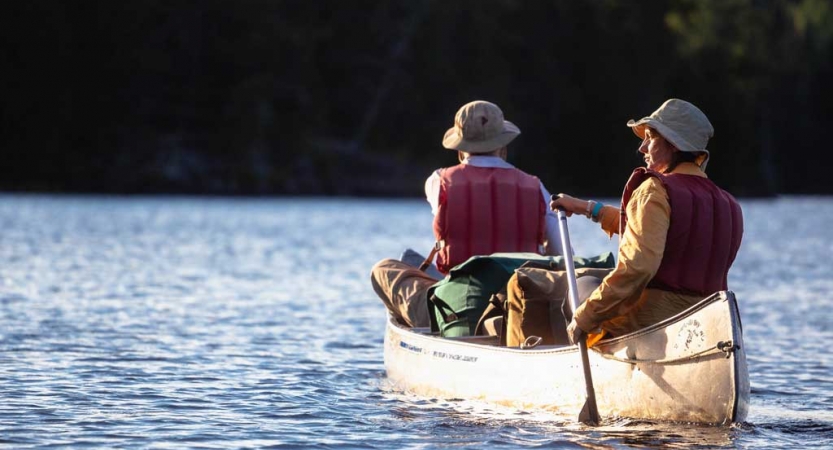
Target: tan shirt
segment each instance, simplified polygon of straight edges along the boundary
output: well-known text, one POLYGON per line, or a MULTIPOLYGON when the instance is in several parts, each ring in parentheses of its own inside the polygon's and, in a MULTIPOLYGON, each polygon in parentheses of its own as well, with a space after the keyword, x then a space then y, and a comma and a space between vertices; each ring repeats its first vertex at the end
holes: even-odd
MULTIPOLYGON (((622 335, 661 321, 678 313, 701 300, 700 296, 685 295, 654 289, 646 289, 648 282, 656 275, 663 257, 670 220, 670 207, 667 192, 660 180, 650 177, 635 189, 626 209, 628 217, 627 226, 620 238, 617 267, 603 281, 601 285, 578 309, 575 317, 579 328, 589 332, 601 327, 615 335, 622 335)), ((599 221, 603 230, 611 236, 619 231, 620 209, 612 206, 604 206, 600 212, 599 221)), ((672 172, 707 177, 695 163, 682 163, 672 172)))

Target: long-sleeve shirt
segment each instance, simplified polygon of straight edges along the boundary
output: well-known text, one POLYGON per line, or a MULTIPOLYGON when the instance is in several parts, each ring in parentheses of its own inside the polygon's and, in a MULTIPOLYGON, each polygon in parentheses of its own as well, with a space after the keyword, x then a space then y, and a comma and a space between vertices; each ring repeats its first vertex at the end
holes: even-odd
MULTIPOLYGON (((614 335, 626 334, 670 317, 703 299, 699 296, 686 295, 655 289, 646 289, 647 284, 657 273, 664 253, 671 212, 667 191, 660 180, 650 177, 634 190, 626 209, 628 217, 627 226, 620 238, 617 267, 603 281, 599 287, 577 310, 575 317, 578 327, 589 332, 601 327, 614 335)), ((620 209, 605 205, 600 212, 599 222, 603 230, 610 236, 619 232, 620 209)), ((696 164, 683 162, 672 172, 707 177, 696 164)))
MULTIPOLYGON (((558 225, 558 218, 549 208, 550 194, 541 182, 540 186, 541 192, 547 211, 545 219, 546 227, 546 254, 556 256, 562 254, 560 233, 558 225)), ((427 200, 431 206, 432 214, 436 215, 439 207, 439 201, 441 182, 440 174, 438 169, 429 176, 425 183, 425 192, 427 200)), ((471 155, 461 163, 477 167, 511 169, 515 167, 501 158, 496 156, 471 155)))

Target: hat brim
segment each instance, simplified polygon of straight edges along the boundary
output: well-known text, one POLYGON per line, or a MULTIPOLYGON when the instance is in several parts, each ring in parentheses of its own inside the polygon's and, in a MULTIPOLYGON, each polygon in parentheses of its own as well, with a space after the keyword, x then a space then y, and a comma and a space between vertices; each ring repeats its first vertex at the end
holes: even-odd
POLYGON ((507 145, 521 133, 518 127, 509 121, 504 120, 504 126, 502 132, 498 135, 488 140, 474 141, 464 139, 456 127, 449 128, 444 136, 442 143, 445 148, 452 150, 459 150, 474 154, 491 152, 499 149, 507 145))

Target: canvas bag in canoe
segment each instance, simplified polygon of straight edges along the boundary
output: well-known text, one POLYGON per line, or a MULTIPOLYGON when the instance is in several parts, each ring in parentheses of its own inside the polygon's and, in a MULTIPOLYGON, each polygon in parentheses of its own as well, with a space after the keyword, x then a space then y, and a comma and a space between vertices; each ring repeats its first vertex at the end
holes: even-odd
MULTIPOLYGON (((444 337, 470 336, 474 334, 475 328, 491 297, 506 287, 507 282, 517 269, 523 266, 558 271, 564 271, 564 259, 560 256, 543 256, 533 253, 497 253, 487 256, 474 256, 451 269, 445 278, 428 289, 429 313, 432 332, 438 332, 444 337)), ((586 258, 574 257, 575 267, 613 268, 615 263, 613 254, 609 252, 598 256, 586 258)))
MULTIPOLYGON (((542 338, 539 344, 544 345, 569 345, 566 329, 571 314, 565 300, 569 294, 569 281, 565 271, 554 271, 530 267, 520 267, 510 278, 507 284, 507 295, 505 316, 506 330, 506 346, 517 347, 533 336, 542 338)), ((576 277, 592 276, 602 279, 614 269, 591 267, 576 268, 576 277)))

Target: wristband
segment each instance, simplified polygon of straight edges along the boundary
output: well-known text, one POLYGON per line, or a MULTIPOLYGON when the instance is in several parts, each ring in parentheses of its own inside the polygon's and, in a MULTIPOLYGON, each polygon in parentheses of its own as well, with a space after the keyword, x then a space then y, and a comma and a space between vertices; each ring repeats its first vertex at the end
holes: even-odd
POLYGON ((591 213, 591 217, 594 222, 598 222, 599 220, 599 215, 604 205, 600 202, 599 203, 595 203, 591 213))

